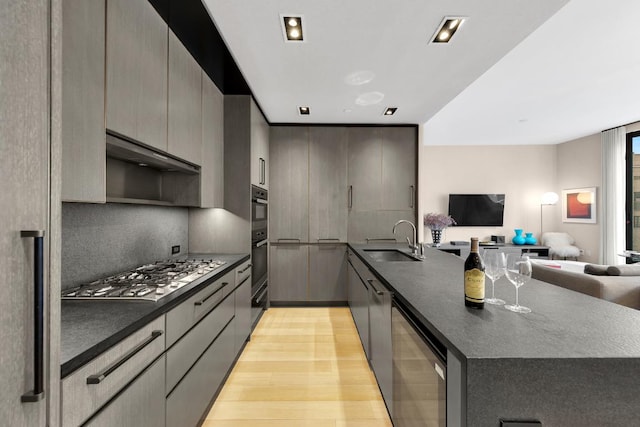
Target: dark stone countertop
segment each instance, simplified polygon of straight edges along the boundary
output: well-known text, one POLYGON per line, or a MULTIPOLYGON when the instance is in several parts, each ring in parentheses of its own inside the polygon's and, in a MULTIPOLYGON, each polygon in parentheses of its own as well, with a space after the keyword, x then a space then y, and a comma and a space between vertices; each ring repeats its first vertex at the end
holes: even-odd
POLYGON ((167 312, 201 289, 203 285, 217 279, 250 258, 248 254, 229 255, 213 254, 189 254, 187 258, 214 258, 226 261, 225 265, 219 270, 201 278, 155 302, 149 301, 125 301, 63 300, 61 306, 61 378, 65 377, 94 358, 159 316, 167 312))
MULTIPOLYGON (((430 247, 425 250, 426 258, 420 262, 378 262, 365 253, 367 249, 396 248, 408 253, 407 245, 350 244, 350 246, 388 288, 395 293, 395 297, 417 316, 428 330, 433 334, 451 351, 464 360, 512 358, 516 359, 615 358, 640 358, 640 311, 629 308, 533 279, 520 288, 520 303, 532 309, 530 314, 520 314, 509 311, 503 307, 486 304, 483 310, 467 308, 464 304, 463 281, 463 259, 430 247)), ((515 299, 515 288, 505 277, 496 282, 496 296, 512 303, 515 299)))

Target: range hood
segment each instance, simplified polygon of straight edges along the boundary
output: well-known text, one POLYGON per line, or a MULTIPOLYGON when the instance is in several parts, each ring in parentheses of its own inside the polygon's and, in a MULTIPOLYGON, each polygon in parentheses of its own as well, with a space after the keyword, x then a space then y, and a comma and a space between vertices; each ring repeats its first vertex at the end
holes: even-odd
POLYGON ((148 167, 167 172, 179 172, 194 175, 201 173, 199 167, 173 157, 165 153, 158 152, 134 142, 124 136, 108 131, 106 137, 106 153, 108 157, 135 164, 142 167, 148 167))

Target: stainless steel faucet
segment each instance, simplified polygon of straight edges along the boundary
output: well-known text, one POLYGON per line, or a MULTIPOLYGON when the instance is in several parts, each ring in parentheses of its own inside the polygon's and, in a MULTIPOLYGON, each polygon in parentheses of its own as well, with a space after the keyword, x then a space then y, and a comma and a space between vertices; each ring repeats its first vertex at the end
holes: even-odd
POLYGON ((412 250, 412 254, 414 255, 418 255, 417 233, 417 231, 415 225, 411 222, 407 220, 398 220, 400 221, 396 222, 393 228, 393 234, 397 233, 396 232, 396 228, 399 224, 403 223, 407 223, 408 224, 412 227, 413 231, 413 243, 409 241, 409 239, 407 236, 407 241, 410 249, 412 250))

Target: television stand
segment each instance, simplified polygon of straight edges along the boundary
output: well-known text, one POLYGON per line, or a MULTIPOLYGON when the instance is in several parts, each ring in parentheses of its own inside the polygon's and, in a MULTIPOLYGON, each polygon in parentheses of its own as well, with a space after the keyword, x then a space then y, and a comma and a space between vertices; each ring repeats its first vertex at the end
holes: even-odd
MULTIPOLYGON (((497 250, 505 253, 511 253, 528 254, 530 257, 540 259, 548 259, 549 255, 549 247, 540 245, 516 245, 509 243, 503 244, 489 245, 481 246, 480 250, 497 250)), ((470 251, 470 246, 453 245, 449 243, 444 243, 435 249, 437 249, 441 251, 454 254, 463 258, 467 257, 470 251)))

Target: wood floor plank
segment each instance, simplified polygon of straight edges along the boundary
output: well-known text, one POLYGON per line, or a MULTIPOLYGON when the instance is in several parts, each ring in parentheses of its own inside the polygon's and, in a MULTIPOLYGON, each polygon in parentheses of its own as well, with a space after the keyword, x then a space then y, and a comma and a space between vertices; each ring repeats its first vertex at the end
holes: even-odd
POLYGON ((207 417, 204 427, 271 427, 275 426, 354 427, 392 426, 373 373, 370 369, 362 348, 357 331, 348 308, 335 308, 271 308, 263 316, 207 417))

